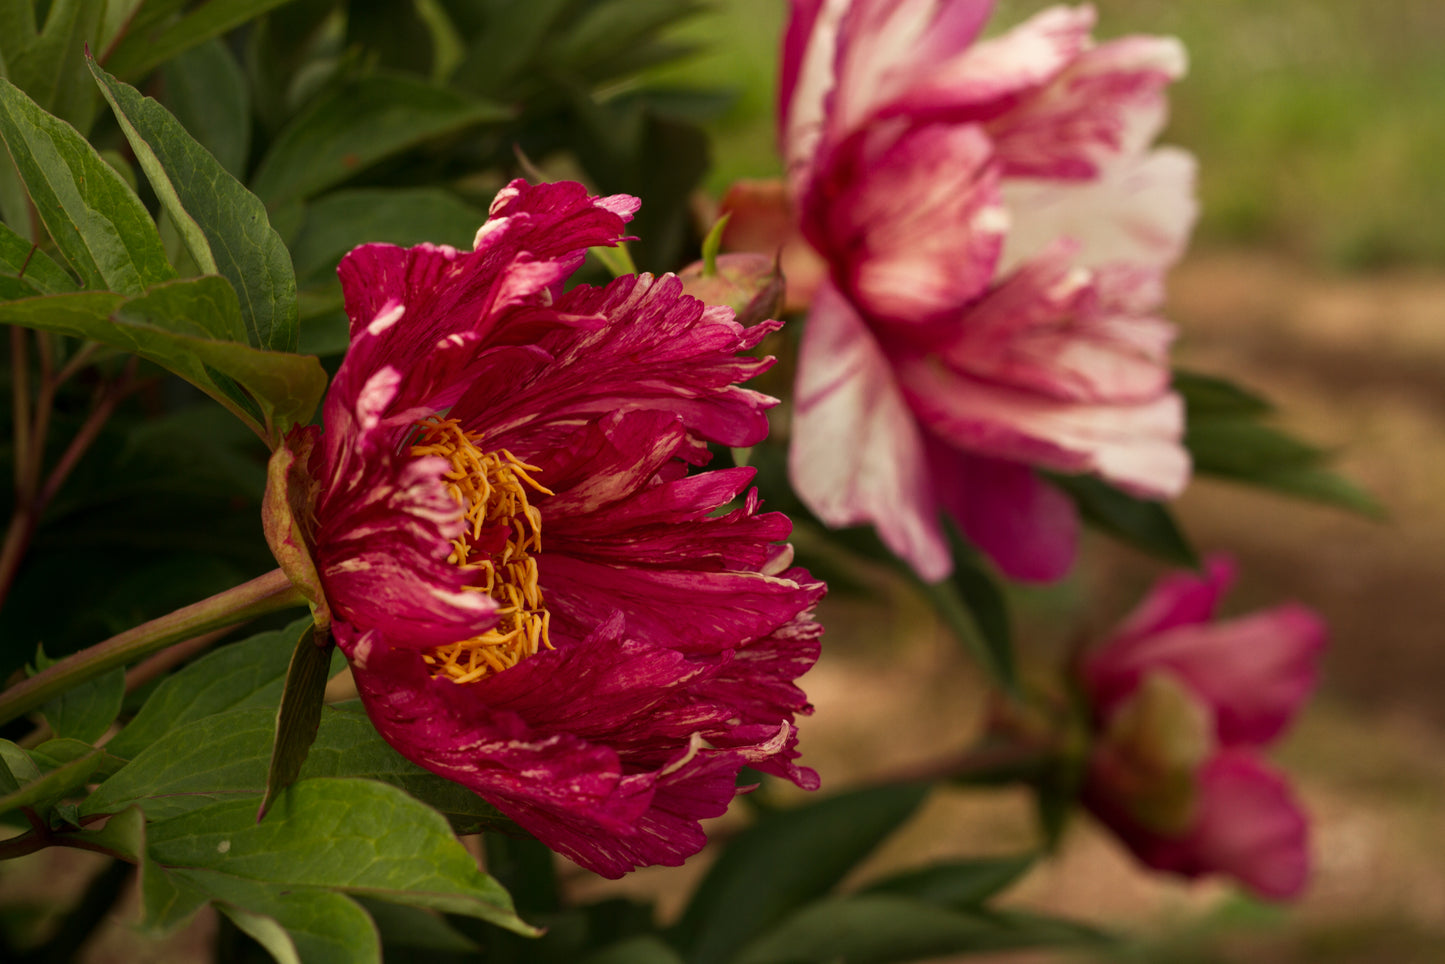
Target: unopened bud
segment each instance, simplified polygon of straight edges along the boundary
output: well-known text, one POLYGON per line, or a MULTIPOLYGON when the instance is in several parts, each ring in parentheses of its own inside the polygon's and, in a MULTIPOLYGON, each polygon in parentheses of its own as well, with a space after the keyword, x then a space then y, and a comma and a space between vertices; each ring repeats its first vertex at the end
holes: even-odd
POLYGON ((716 255, 710 272, 707 260, 698 260, 678 273, 686 293, 706 303, 731 307, 742 325, 749 326, 778 315, 782 308, 785 291, 785 281, 775 258, 760 253, 745 252, 716 255))
POLYGON ((1216 749, 1211 711, 1171 674, 1158 672, 1147 675, 1135 693, 1114 713, 1103 736, 1096 759, 1096 774, 1111 784, 1111 795, 1124 804, 1139 824, 1159 833, 1181 833, 1194 820, 1198 799, 1197 771, 1216 749))

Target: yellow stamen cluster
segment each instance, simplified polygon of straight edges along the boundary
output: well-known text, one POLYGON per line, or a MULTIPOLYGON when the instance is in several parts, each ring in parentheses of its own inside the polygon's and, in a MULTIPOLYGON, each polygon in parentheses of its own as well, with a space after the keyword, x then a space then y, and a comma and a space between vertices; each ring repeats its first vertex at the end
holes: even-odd
POLYGON ((436 676, 444 675, 458 683, 468 683, 508 668, 545 648, 553 649, 548 636, 549 618, 540 590, 535 555, 541 548, 541 515, 528 499, 528 490, 547 495, 553 494, 529 475, 539 468, 522 462, 505 449, 485 453, 478 445, 481 436, 464 431, 455 419, 432 416, 417 425, 418 435, 411 449, 412 456, 438 456, 449 460, 452 467, 444 476, 452 496, 463 509, 467 528, 454 542, 448 561, 476 576, 469 587, 488 594, 500 604, 498 625, 480 636, 433 649, 422 656, 436 676))

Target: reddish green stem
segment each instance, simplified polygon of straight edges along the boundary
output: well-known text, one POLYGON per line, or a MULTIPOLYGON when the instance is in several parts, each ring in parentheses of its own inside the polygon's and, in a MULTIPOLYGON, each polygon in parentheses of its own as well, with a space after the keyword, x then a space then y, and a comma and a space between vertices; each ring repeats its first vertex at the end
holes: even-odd
POLYGON ((277 569, 241 585, 141 625, 64 659, 0 693, 0 724, 38 708, 72 687, 148 654, 207 632, 246 621, 265 614, 301 605, 305 599, 281 570, 277 569))

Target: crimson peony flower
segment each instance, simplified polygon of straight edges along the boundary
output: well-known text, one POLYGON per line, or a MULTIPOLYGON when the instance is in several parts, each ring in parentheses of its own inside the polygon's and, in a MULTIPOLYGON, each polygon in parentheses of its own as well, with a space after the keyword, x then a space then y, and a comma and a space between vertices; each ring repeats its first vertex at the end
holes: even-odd
POLYGON ((1171 391, 1167 352, 1174 330, 1156 314, 1163 297, 1162 273, 1181 253, 1194 217, 1193 160, 1181 150, 1148 150, 1166 115, 1162 89, 1185 69, 1183 50, 1170 38, 1133 37, 1092 45, 1093 9, 1050 8, 1009 32, 980 41, 990 0, 795 0, 783 44, 780 114, 788 186, 740 185, 723 203, 733 214, 727 245, 781 251, 792 305, 806 297, 812 302, 799 358, 790 471, 803 501, 828 525, 874 524, 883 540, 929 581, 946 577, 952 565, 940 514, 945 512, 1012 577, 1052 580, 1068 571, 1079 526, 1072 502, 1033 472, 1092 473, 1138 496, 1161 499, 1181 492, 1189 472, 1181 400, 1171 391))
POLYGON ((1317 615, 1293 603, 1230 621, 1211 623, 1218 601, 1234 577, 1227 559, 1214 558, 1203 576, 1180 574, 1164 579, 1115 633, 1084 661, 1082 676, 1100 735, 1089 762, 1084 801, 1148 866, 1192 877, 1215 872, 1232 876, 1263 897, 1286 900, 1302 891, 1308 875, 1307 821, 1285 778, 1263 763, 1258 752, 1280 736, 1314 688, 1326 631, 1317 615))
POLYGON ((726 308, 710 308, 683 293, 676 277, 627 276, 604 286, 561 289, 590 246, 615 244, 639 202, 628 196, 596 198, 572 182, 534 186, 518 180, 499 193, 470 253, 439 246, 362 245, 339 266, 351 327, 351 346, 325 400, 323 427, 298 429, 286 442, 300 472, 290 489, 313 492, 314 518, 300 521, 343 650, 367 710, 380 733, 407 758, 477 792, 549 846, 595 872, 616 877, 642 864, 678 864, 706 842, 697 822, 725 811, 744 765, 816 788, 816 774, 797 765, 795 716, 811 709, 793 681, 816 661, 820 629, 810 614, 824 587, 790 562, 788 518, 760 511, 747 468, 688 474, 709 461, 708 442, 747 447, 765 437, 770 398, 737 385, 771 364, 738 354, 778 327, 769 321, 744 330, 726 308))

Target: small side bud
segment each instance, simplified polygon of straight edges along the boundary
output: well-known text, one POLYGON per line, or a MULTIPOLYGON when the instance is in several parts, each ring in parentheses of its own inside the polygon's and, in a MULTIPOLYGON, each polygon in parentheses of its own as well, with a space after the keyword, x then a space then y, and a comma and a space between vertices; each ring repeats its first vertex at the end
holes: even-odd
POLYGON ((708 304, 732 307, 741 325, 750 326, 778 315, 782 309, 785 290, 785 281, 776 259, 759 253, 731 253, 716 255, 711 262, 711 271, 707 260, 696 261, 678 273, 686 293, 708 304))

